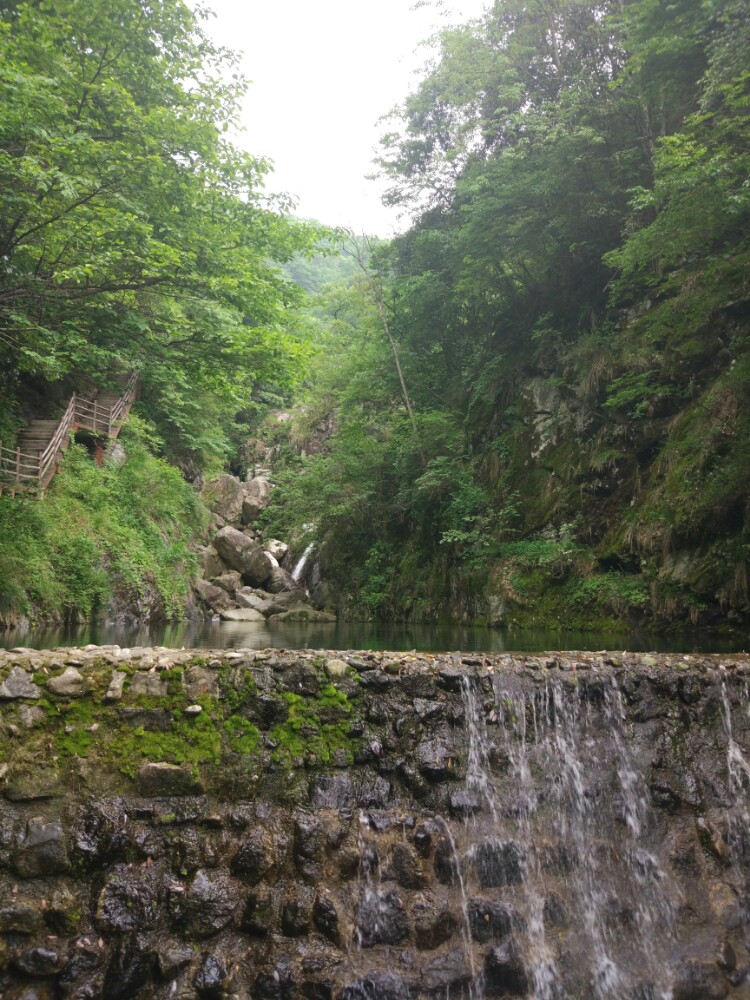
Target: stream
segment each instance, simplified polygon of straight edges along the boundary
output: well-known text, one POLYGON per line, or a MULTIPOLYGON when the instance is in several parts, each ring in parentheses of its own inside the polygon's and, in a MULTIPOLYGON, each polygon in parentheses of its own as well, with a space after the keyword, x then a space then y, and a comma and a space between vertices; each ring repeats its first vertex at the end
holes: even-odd
POLYGON ((292 623, 275 624, 238 622, 193 621, 174 624, 132 625, 105 623, 66 628, 54 627, 0 631, 0 649, 24 646, 38 649, 71 646, 118 644, 123 647, 160 645, 172 648, 274 648, 355 649, 436 652, 450 650, 493 652, 520 651, 531 652, 556 649, 715 653, 741 652, 750 649, 750 636, 719 637, 688 630, 668 635, 643 632, 589 632, 545 629, 503 630, 481 627, 370 622, 292 623))

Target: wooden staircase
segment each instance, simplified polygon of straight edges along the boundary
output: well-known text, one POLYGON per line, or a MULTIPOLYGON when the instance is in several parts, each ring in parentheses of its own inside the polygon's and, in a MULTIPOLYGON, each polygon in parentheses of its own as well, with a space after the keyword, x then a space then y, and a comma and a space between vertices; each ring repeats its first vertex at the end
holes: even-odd
POLYGON ((61 418, 33 420, 21 431, 13 448, 5 447, 0 441, 0 493, 8 491, 12 496, 19 492, 38 491, 41 495, 59 469, 63 451, 67 446, 71 431, 86 430, 98 438, 115 438, 129 412, 138 390, 138 374, 134 372, 118 379, 122 390, 119 394, 110 392, 98 393, 91 398, 72 395, 61 418))

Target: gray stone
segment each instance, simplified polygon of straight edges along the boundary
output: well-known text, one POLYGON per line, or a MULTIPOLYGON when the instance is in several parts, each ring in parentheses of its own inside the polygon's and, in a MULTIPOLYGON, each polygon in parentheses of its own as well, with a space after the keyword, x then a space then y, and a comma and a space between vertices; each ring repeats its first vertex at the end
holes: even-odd
POLYGON ((420 772, 430 781, 437 782, 445 780, 452 775, 454 767, 453 761, 454 755, 451 748, 442 739, 434 738, 419 743, 416 756, 420 772))
POLYGON ((446 997, 460 994, 461 988, 470 982, 472 978, 471 970, 468 965, 463 949, 458 948, 437 957, 426 964, 423 969, 421 983, 423 989, 430 996, 446 997))
POLYGON ((394 891, 368 890, 359 900, 356 913, 356 940, 363 949, 384 944, 389 945, 396 944, 408 937, 410 928, 404 903, 394 891))
POLYGON ((238 571, 242 576, 245 582, 253 586, 260 586, 267 580, 271 573, 272 565, 266 554, 258 543, 233 527, 228 526, 220 530, 215 537, 213 543, 223 560, 233 569, 238 571))
POLYGON ((43 817, 34 817, 28 821, 24 837, 18 847, 14 860, 14 866, 17 873, 25 877, 34 877, 63 874, 69 870, 69 864, 62 825, 59 820, 46 821, 43 817))
POLYGON ((166 686, 161 679, 160 675, 156 673, 150 673, 138 672, 133 677, 131 682, 130 691, 130 695, 144 696, 156 698, 164 697, 166 691, 166 686))
POLYGON ((104 702, 115 702, 121 700, 123 695, 124 685, 127 676, 126 672, 114 670, 111 676, 109 685, 104 697, 104 702))
POLYGON ((265 599, 256 594, 252 587, 243 587, 236 592, 235 599, 240 608, 248 608, 257 610, 263 612, 265 603, 265 599))
POLYGON ((200 869, 196 874, 188 890, 180 900, 179 922, 188 936, 203 938, 213 936, 229 924, 232 920, 240 898, 235 885, 227 876, 208 874, 200 869))
POLYGON ((61 797, 64 793, 57 770, 46 768, 39 768, 31 772, 15 773, 6 786, 4 793, 6 799, 15 802, 35 801, 61 797))
POLYGON ((373 972, 365 977, 345 985, 339 995, 338 1000, 410 1000, 411 993, 406 982, 394 973, 373 972))
POLYGON ((32 674, 15 665, 11 670, 7 678, 0 686, 0 700, 31 699, 38 699, 41 693, 39 687, 33 683, 32 674))
POLYGON ((44 711, 40 707, 21 704, 18 708, 18 716, 21 722, 26 729, 33 729, 39 727, 45 721, 46 717, 44 711))
POLYGON ((321 775, 316 778, 312 787, 310 797, 311 803, 315 808, 342 809, 350 809, 354 806, 355 800, 354 788, 350 776, 346 774, 337 774, 333 775, 321 775))
POLYGON ((237 622, 252 622, 265 624, 265 618, 261 612, 253 608, 242 608, 221 612, 221 620, 237 622))
POLYGON ((68 666, 61 675, 51 678, 48 683, 49 688, 56 694, 67 697, 79 697, 85 693, 86 684, 83 677, 77 669, 72 666, 68 666))
POLYGON ((281 562, 288 552, 289 548, 287 544, 277 539, 270 539, 263 543, 264 550, 278 561, 281 562))
POLYGON ((139 793, 147 797, 180 796, 202 794, 203 786, 199 779, 194 776, 191 769, 164 762, 147 762, 142 764, 137 773, 137 782, 139 793))
POLYGON ((196 592, 212 611, 218 612, 236 607, 235 603, 226 591, 204 580, 198 579, 193 581, 193 588, 196 592))
POLYGON ((240 523, 245 492, 243 483, 235 477, 228 474, 224 474, 205 484, 202 491, 202 499, 212 512, 218 515, 229 523, 240 523))
POLYGON ((271 488, 270 483, 265 477, 257 477, 243 484, 243 500, 241 512, 242 523, 246 525, 252 524, 257 518, 261 511, 267 507, 270 499, 271 488))
POLYGON ((327 675, 332 678, 340 678, 345 676, 350 672, 349 664, 344 660, 336 658, 332 658, 327 660, 325 668, 327 675))
POLYGON ((196 699, 202 695, 215 696, 219 692, 217 672, 201 665, 192 665, 185 670, 184 677, 184 685, 187 696, 192 699, 196 699))
POLYGON ((242 587, 242 578, 240 573, 235 570, 228 570, 212 578, 210 582, 215 586, 219 587, 224 590, 235 600, 235 592, 242 587))
POLYGON ((205 546, 200 549, 198 555, 198 562, 203 578, 209 580, 219 576, 227 570, 214 546, 205 546))
POLYGON ((264 586, 270 593, 292 592, 298 590, 298 585, 290 573, 281 567, 277 565, 273 567, 270 575, 264 586))

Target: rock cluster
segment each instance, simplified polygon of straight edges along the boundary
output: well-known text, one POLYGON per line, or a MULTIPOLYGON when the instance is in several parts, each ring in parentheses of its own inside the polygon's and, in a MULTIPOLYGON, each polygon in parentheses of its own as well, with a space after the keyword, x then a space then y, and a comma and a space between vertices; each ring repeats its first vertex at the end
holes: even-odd
POLYGON ((633 655, 439 656, 343 651, 200 650, 92 648, 0 652, 0 995, 11 998, 220 998, 246 1000, 401 1000, 490 997, 631 998, 671 994, 675 1000, 747 997, 749 979, 750 790, 742 774, 750 754, 750 722, 746 710, 749 657, 650 657, 633 655))
POLYGON ((194 589, 204 605, 214 614, 231 621, 259 622, 282 615, 284 620, 311 621, 335 621, 335 616, 311 607, 305 588, 294 580, 291 573, 291 553, 287 544, 274 538, 265 539, 254 525, 259 514, 268 505, 272 486, 267 476, 258 476, 245 482, 226 473, 205 485, 202 496, 212 512, 215 533, 210 544, 200 549, 198 553, 202 578, 194 581, 194 589))

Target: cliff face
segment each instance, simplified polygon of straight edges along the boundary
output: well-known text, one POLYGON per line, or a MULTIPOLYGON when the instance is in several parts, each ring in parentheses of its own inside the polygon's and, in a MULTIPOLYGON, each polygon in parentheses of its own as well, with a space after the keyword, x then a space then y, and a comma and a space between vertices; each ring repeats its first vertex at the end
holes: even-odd
POLYGON ((268 651, 200 651, 90 649, 0 653, 0 992, 7 997, 258 997, 270 1000, 405 1000, 416 997, 659 998, 695 1000, 747 996, 750 851, 750 720, 747 709, 750 659, 600 654, 482 657, 268 651))

